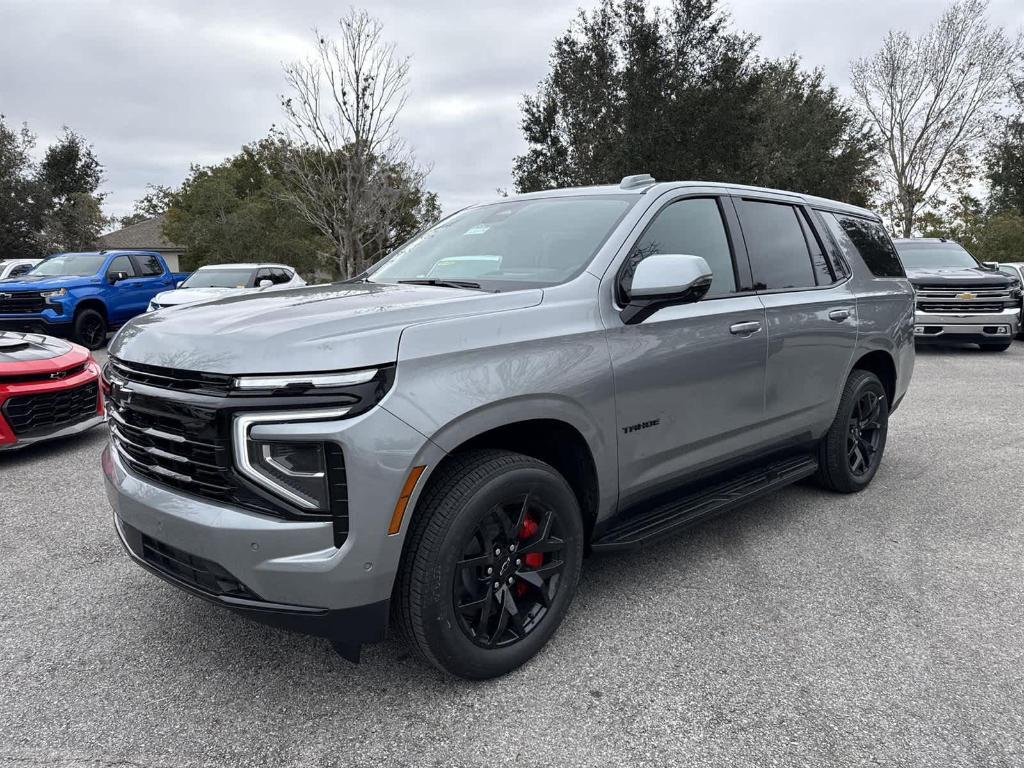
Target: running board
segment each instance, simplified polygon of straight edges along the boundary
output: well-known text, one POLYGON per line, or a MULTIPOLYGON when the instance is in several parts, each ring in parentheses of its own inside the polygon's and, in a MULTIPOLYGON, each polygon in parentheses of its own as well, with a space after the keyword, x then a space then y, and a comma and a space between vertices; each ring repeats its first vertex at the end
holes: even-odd
POLYGON ((591 545, 594 552, 633 548, 677 531, 699 521, 719 514, 814 474, 818 467, 816 459, 809 456, 799 456, 776 461, 710 486, 698 492, 683 496, 649 510, 613 522, 591 545))

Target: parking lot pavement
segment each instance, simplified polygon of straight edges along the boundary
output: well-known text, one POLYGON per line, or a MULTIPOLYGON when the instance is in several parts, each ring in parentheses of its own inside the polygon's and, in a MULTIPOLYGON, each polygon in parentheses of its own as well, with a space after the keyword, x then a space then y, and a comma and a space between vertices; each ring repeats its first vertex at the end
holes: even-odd
POLYGON ((589 560, 569 619, 539 658, 504 679, 476 684, 449 680, 415 661, 394 641, 364 649, 364 663, 354 667, 335 655, 326 642, 262 627, 181 593, 129 563, 116 540, 98 466, 102 429, 60 446, 36 447, 0 460, 0 765, 502 765, 824 765, 1005 766, 1024 764, 1024 515, 1022 511, 1024 343, 1003 355, 969 349, 921 352, 909 397, 893 419, 885 464, 867 492, 844 498, 801 485, 648 550, 589 560))

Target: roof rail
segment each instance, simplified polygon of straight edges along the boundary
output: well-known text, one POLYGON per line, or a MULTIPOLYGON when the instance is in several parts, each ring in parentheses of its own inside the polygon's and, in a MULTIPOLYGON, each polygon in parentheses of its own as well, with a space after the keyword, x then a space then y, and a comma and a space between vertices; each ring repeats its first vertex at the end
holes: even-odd
POLYGON ((655 178, 649 174, 638 174, 624 177, 618 186, 622 189, 635 189, 641 187, 650 185, 656 182, 655 178))

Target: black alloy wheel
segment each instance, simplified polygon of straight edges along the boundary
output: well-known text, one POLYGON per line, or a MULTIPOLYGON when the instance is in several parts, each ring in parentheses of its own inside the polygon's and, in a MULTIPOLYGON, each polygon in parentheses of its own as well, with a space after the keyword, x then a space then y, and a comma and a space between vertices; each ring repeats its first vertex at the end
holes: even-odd
POLYGON ((849 417, 847 442, 850 471, 854 476, 861 477, 872 471, 880 457, 879 447, 882 434, 881 414, 883 397, 874 391, 866 390, 858 398, 849 417))
POLYGON ((506 674, 535 656, 558 629, 574 596, 581 569, 585 534, 579 500, 563 476, 553 466, 523 454, 497 449, 478 449, 452 455, 431 475, 412 513, 392 597, 392 624, 421 658, 447 673, 469 679, 486 679, 506 674))
POLYGON ((107 323, 103 316, 97 311, 93 309, 83 309, 77 315, 74 322, 74 340, 91 350, 97 350, 102 348, 106 342, 107 332, 107 323))
POLYGON ((816 479, 823 487, 842 493, 853 493, 864 489, 871 482, 881 463, 886 443, 890 403, 887 392, 877 375, 870 371, 857 369, 851 372, 845 384, 835 418, 830 428, 820 442, 817 450, 818 468, 816 479))
POLYGON ((543 621, 559 588, 564 564, 560 554, 565 544, 557 512, 528 491, 522 499, 495 506, 480 522, 465 545, 457 565, 453 589, 454 604, 460 627, 475 644, 485 648, 505 647, 524 639, 543 621))

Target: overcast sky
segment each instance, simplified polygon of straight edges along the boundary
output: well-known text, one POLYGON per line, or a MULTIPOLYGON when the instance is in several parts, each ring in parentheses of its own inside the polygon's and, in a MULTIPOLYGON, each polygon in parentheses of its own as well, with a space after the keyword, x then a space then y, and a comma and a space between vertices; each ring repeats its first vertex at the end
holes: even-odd
MULTIPOLYGON (((45 146, 66 124, 89 139, 106 171, 107 213, 127 214, 148 183, 179 185, 191 163, 212 164, 236 152, 242 144, 262 137, 280 117, 278 97, 285 89, 280 65, 307 53, 314 26, 329 32, 347 7, 345 3, 276 0, 115 2, 0 0, 0 111, 11 125, 27 122, 45 146)), ((386 36, 395 42, 400 53, 411 56, 411 96, 401 128, 420 161, 433 167, 428 182, 448 211, 472 201, 492 197, 496 188, 511 186, 511 161, 524 147, 519 130, 519 102, 545 75, 553 39, 565 30, 578 7, 592 4, 573 0, 506 0, 502 2, 450 0, 377 0, 363 4, 384 22, 386 36)), ((833 82, 847 89, 849 60, 873 52, 890 27, 922 32, 945 5, 937 0, 728 0, 736 28, 761 35, 761 54, 774 57, 797 53, 808 67, 822 67, 833 82)), ((991 20, 1013 29, 1024 25, 1024 0, 991 0, 991 20)))

